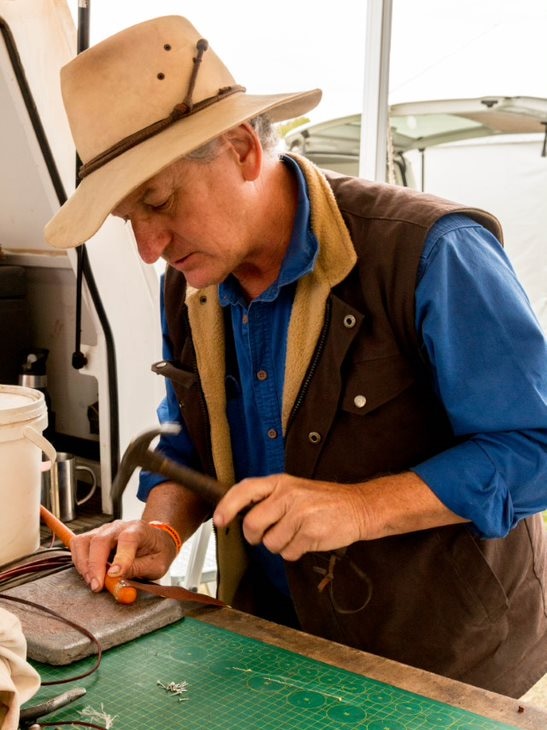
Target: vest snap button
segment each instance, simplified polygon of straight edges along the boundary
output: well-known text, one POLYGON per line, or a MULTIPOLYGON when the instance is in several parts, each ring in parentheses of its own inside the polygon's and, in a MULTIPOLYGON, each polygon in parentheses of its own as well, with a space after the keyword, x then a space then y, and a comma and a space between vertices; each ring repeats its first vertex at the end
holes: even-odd
POLYGON ((349 314, 344 317, 343 321, 344 327, 350 329, 354 327, 356 323, 356 319, 354 315, 349 314))
POLYGON ((308 439, 310 443, 314 444, 318 444, 321 440, 321 435, 317 432, 313 431, 308 434, 308 439))
POLYGON ((363 408, 366 404, 367 400, 365 396, 360 394, 354 397, 354 405, 358 408, 363 408))

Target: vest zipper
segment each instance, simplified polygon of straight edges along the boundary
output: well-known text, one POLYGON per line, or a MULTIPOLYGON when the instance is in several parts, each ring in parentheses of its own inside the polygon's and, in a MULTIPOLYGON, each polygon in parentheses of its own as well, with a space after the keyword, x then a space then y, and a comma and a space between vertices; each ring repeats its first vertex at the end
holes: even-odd
POLYGON ((332 304, 330 296, 326 304, 325 315, 325 319, 311 363, 308 369, 288 420, 286 432, 288 433, 290 427, 295 417, 305 398, 308 389, 316 370, 324 348, 328 333, 331 318, 332 304))

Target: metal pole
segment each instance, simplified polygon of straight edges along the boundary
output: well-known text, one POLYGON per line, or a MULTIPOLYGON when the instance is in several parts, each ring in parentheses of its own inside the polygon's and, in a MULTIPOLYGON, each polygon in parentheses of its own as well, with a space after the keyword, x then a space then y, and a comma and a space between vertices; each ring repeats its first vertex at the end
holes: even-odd
POLYGON ((80 53, 89 47, 90 14, 90 6, 91 0, 78 0, 78 18, 77 41, 77 52, 80 53))
POLYGON ((386 177, 387 132, 389 120, 388 103, 389 68, 391 36, 392 0, 368 0, 365 54, 364 92, 362 113, 359 175, 368 179, 384 182, 386 177))
MULTIPOLYGON (((85 245, 76 248, 77 267, 76 276, 76 301, 75 324, 75 347, 72 357, 72 367, 77 370, 82 369, 87 363, 87 359, 81 350, 82 297, 84 260, 86 256, 85 245)), ((77 48, 78 54, 85 50, 89 47, 90 11, 90 0, 78 0, 77 48)), ((80 157, 76 153, 75 167, 75 184, 77 188, 80 181, 78 174, 81 163, 80 157)))

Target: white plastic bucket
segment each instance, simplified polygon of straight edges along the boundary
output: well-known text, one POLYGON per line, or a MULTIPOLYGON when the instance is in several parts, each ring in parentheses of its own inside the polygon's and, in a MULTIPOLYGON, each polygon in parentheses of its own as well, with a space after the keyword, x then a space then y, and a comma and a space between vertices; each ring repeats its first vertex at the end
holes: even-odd
POLYGON ((53 462, 56 458, 55 448, 43 437, 42 432, 47 426, 47 409, 43 393, 35 389, 12 385, 0 385, 0 565, 34 552, 40 545, 40 508, 42 451, 53 462))

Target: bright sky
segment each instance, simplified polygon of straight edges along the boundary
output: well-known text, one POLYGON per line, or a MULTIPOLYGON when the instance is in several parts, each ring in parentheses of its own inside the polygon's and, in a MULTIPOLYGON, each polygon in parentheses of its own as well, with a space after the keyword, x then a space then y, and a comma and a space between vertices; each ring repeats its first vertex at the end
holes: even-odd
MULTIPOLYGON (((324 100, 310 116, 313 121, 361 111, 364 79, 364 41, 366 29, 366 0, 338 0, 334 3, 318 0, 259 2, 254 0, 167 0, 91 0, 91 43, 126 27, 152 17, 171 14, 185 15, 207 39, 238 81, 254 93, 283 92, 321 87, 324 100)), ((547 0, 394 0, 390 88, 390 103, 418 100, 493 95, 523 95, 547 97, 547 0)), ((76 13, 78 0, 68 0, 71 9, 76 13)))

